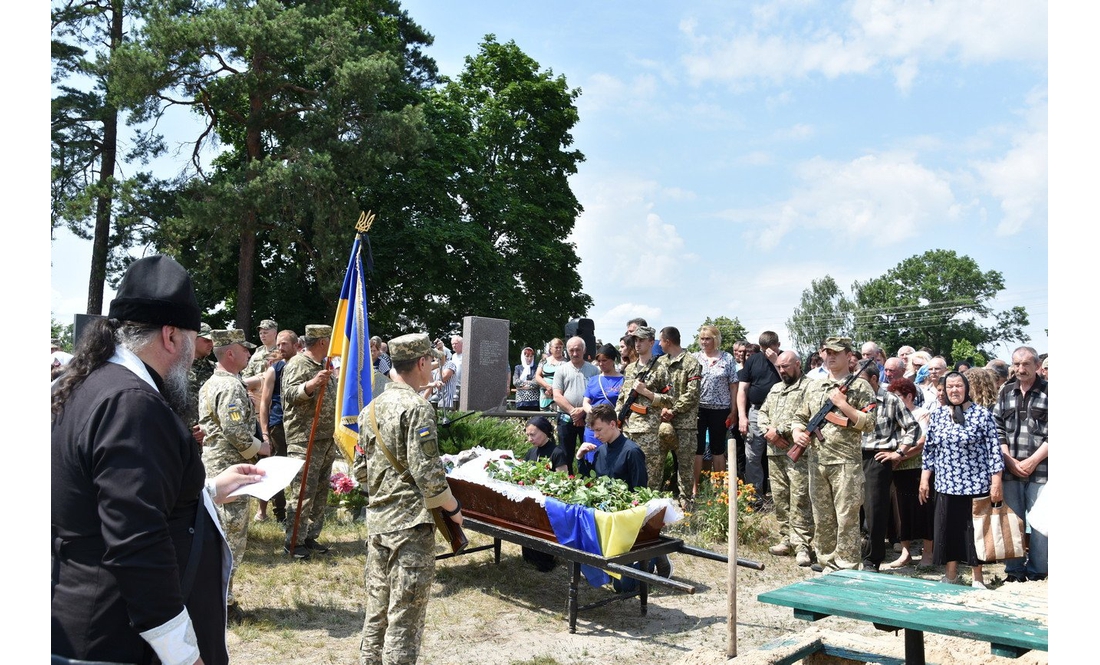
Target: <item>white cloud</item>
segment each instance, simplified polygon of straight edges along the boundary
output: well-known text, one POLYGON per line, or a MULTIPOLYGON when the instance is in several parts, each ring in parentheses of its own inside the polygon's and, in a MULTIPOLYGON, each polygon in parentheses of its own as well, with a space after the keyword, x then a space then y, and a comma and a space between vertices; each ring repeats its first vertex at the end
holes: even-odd
POLYGON ((880 247, 899 243, 923 233, 932 225, 959 218, 962 208, 956 200, 949 183, 944 177, 917 163, 913 155, 906 153, 868 154, 846 163, 817 158, 801 163, 794 173, 801 182, 796 193, 786 200, 758 208, 728 211, 724 216, 730 220, 750 223, 745 237, 752 245, 765 250, 775 248, 786 235, 798 229, 820 229, 865 238, 871 245, 880 247))
POLYGON ((620 110, 624 108, 646 107, 651 103, 658 90, 658 81, 652 74, 646 73, 633 77, 629 82, 605 73, 594 73, 581 85, 582 93, 577 101, 578 108, 584 111, 596 111, 605 109, 620 110))
POLYGON ((968 182, 980 192, 997 199, 1002 213, 996 232, 998 236, 1011 236, 1021 231, 1029 223, 1045 226, 1047 219, 1048 185, 1048 149, 1046 88, 1039 88, 1028 94, 1025 107, 1018 112, 1025 122, 1014 128, 993 128, 1002 132, 1011 134, 1011 147, 999 158, 971 162, 972 173, 968 173, 968 182))
POLYGON ((716 79, 740 87, 758 80, 774 84, 816 74, 831 78, 845 75, 890 72, 899 90, 906 93, 918 75, 922 62, 955 61, 965 64, 1012 60, 1046 64, 1047 38, 1047 4, 1025 0, 955 0, 947 2, 888 0, 857 0, 849 4, 848 14, 835 14, 826 7, 805 7, 796 2, 779 13, 758 8, 752 12, 752 29, 732 27, 738 24, 728 22, 682 21, 679 28, 692 50, 681 59, 692 82, 698 83, 716 79), (708 29, 717 31, 714 35, 699 32, 708 29), (798 21, 791 20, 796 13, 803 14, 798 21))
MULTIPOLYGON (((688 248, 675 225, 667 222, 656 211, 660 202, 694 197, 694 193, 674 188, 663 188, 655 181, 621 174, 592 181, 579 174, 570 182, 584 208, 569 239, 576 244, 581 261, 579 270, 584 289, 598 304, 613 303, 612 308, 636 302, 663 303, 689 277, 684 269, 699 259, 688 248)), ((602 322, 609 314, 597 314, 597 333, 607 335, 602 322)), ((629 316, 618 320, 622 312, 616 311, 613 331, 618 331, 629 316)), ((633 315, 649 318, 644 312, 633 315)))
POLYGON ((981 188, 998 199, 1003 214, 996 231, 998 236, 1010 236, 1016 234, 1030 221, 1046 222, 1047 188, 1047 160, 1048 144, 1046 131, 1018 136, 1013 142, 1013 147, 1000 160, 976 163, 975 168, 982 179, 981 188))

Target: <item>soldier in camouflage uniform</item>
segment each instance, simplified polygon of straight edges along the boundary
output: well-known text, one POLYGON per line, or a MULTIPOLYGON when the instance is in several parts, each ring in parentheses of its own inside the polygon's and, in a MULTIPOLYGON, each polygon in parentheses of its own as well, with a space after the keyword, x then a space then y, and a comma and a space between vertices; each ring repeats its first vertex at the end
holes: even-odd
POLYGON ((769 548, 771 555, 786 556, 795 551, 797 565, 809 567, 812 563, 812 544, 814 525, 810 500, 806 456, 801 457, 798 462, 792 462, 786 455, 792 440, 791 429, 795 411, 801 407, 804 392, 810 381, 802 374, 800 357, 792 351, 785 351, 777 358, 777 366, 782 382, 773 385, 759 410, 757 424, 767 442, 767 450, 770 485, 780 532, 781 542, 769 548))
POLYGON ((669 395, 672 400, 672 405, 661 410, 661 421, 671 423, 674 429, 676 442, 673 450, 677 459, 678 494, 685 505, 690 505, 694 483, 694 464, 697 445, 698 413, 702 375, 702 366, 694 356, 683 349, 680 344, 681 338, 677 328, 669 326, 660 330, 660 343, 665 353, 659 357, 658 363, 663 365, 669 376, 671 389, 669 395))
POLYGON ((359 415, 359 440, 354 468, 356 476, 369 493, 366 525, 368 530, 366 571, 367 601, 360 655, 361 665, 416 663, 435 566, 433 519, 429 511, 437 507, 458 524, 463 523, 459 503, 451 494, 439 456, 434 407, 416 391, 432 381, 432 359, 439 356, 426 334, 407 334, 390 341, 389 346, 396 379, 359 415), (396 469, 390 455, 404 471, 396 469))
POLYGON ((259 336, 261 344, 256 349, 241 375, 244 380, 252 377, 262 375, 268 366, 267 361, 268 357, 277 350, 276 345, 278 326, 274 320, 266 319, 261 321, 258 327, 259 336))
POLYGON ((191 400, 188 406, 188 411, 186 422, 199 444, 202 445, 205 434, 199 426, 198 394, 201 388, 212 375, 214 371, 214 363, 207 359, 213 348, 213 344, 211 340, 211 328, 207 323, 202 323, 195 342, 195 356, 189 374, 189 392, 191 400))
POLYGON ((663 364, 656 362, 652 354, 655 341, 655 332, 652 327, 639 326, 629 335, 634 338, 638 359, 623 369, 624 376, 623 387, 616 404, 616 413, 621 413, 625 401, 633 391, 637 391, 637 398, 621 429, 627 437, 637 443, 645 455, 649 488, 659 490, 663 477, 665 455, 662 451, 658 437, 661 409, 672 407, 673 401, 669 396, 670 377, 663 364), (643 382, 637 376, 648 371, 643 382), (636 409, 645 411, 640 414, 636 409))
POLYGON ((286 536, 283 551, 299 559, 310 558, 311 552, 322 554, 329 550, 317 541, 323 528, 332 466, 338 451, 334 438, 335 422, 336 383, 332 370, 323 365, 332 333, 331 325, 306 325, 305 335, 302 339, 305 349, 290 359, 283 370, 281 392, 284 416, 283 423, 287 446, 287 457, 305 460, 316 407, 318 391, 323 390, 323 400, 317 423, 301 507, 301 517, 296 542, 291 546, 295 517, 303 480, 299 473, 291 483, 287 503, 286 536))
POLYGON ((828 376, 813 381, 806 387, 802 406, 795 412, 792 427, 793 444, 808 446, 809 487, 815 528, 814 547, 819 561, 810 567, 816 571, 827 569, 856 569, 861 561, 859 514, 863 500, 862 433, 874 430, 875 417, 861 410, 875 402, 875 396, 869 384, 861 378, 854 379, 846 394, 838 390, 850 374, 851 339, 846 337, 831 337, 826 340, 821 353, 828 376), (827 401, 831 401, 846 421, 845 427, 826 420, 820 431, 825 440, 811 440, 811 435, 806 429, 808 422, 827 401))
MULTIPOLYGON (((257 462, 257 454, 270 454, 270 448, 254 436, 255 422, 254 409, 245 387, 238 374, 248 362, 249 349, 255 346, 246 340, 242 329, 212 330, 210 335, 217 364, 212 376, 199 391, 199 423, 205 433, 205 442, 202 458, 207 477, 213 477, 236 464, 257 462)), ((242 616, 233 594, 233 577, 246 551, 248 526, 250 519, 250 502, 246 499, 218 505, 217 510, 233 557, 228 592, 228 616, 231 621, 239 621, 242 616)))

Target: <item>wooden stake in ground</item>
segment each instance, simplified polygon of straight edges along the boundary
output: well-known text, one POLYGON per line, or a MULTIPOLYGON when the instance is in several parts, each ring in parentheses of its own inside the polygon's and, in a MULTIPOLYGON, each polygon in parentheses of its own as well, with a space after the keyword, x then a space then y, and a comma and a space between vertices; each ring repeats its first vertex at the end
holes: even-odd
MULTIPOLYGON (((736 464, 734 464, 734 472, 727 471, 727 477, 728 487, 727 492, 729 508, 728 547, 728 615, 727 619, 728 633, 727 658, 733 658, 737 657, 737 601, 736 597, 737 561, 737 525, 738 509, 736 464)), ((727 442, 727 451, 736 451, 736 441, 731 437, 727 442)))
MULTIPOLYGON (((305 459, 301 472, 301 478, 299 494, 297 500, 292 531, 291 541, 289 547, 289 554, 293 556, 296 545, 299 528, 302 504, 307 484, 308 473, 315 436, 322 405, 326 384, 322 384, 317 390, 317 400, 309 437, 305 459)), ((328 356, 326 356, 322 364, 322 371, 330 369, 328 356)))

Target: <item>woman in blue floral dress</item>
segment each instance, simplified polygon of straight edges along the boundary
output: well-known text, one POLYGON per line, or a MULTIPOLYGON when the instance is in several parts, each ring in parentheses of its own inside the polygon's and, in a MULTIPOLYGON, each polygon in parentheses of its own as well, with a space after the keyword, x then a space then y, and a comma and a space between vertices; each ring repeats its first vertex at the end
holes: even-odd
POLYGON ((945 376, 946 406, 932 411, 923 457, 919 494, 922 503, 927 502, 933 477, 935 490, 934 543, 933 564, 945 566, 946 575, 941 581, 956 583, 958 562, 962 561, 973 567, 973 587, 984 587, 981 563, 976 554, 972 519, 972 503, 974 498, 988 496, 995 502, 1002 501, 1002 473, 1004 468, 994 419, 987 409, 971 402, 968 380, 959 372, 951 372, 945 376))

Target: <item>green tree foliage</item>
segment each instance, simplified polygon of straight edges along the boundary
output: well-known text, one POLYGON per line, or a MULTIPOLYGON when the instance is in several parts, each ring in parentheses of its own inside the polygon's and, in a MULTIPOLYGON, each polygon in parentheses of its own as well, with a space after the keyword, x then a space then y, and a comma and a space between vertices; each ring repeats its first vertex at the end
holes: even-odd
POLYGON ((843 336, 854 337, 853 315, 855 306, 831 276, 827 275, 819 280, 812 280, 811 286, 803 291, 799 306, 795 308, 793 315, 785 324, 792 339, 792 344, 802 357, 816 352, 824 340, 831 336, 843 336))
POLYGON ((73 338, 74 330, 74 324, 65 324, 56 320, 51 314, 51 338, 58 340, 62 350, 72 353, 74 342, 73 338))
POLYGON ((127 34, 126 27, 133 24, 139 3, 133 0, 73 0, 53 3, 51 10, 51 42, 54 94, 51 106, 51 230, 64 226, 81 238, 93 240, 86 314, 102 314, 104 283, 112 266, 117 267, 125 249, 132 244, 132 227, 141 217, 140 211, 146 188, 155 181, 144 172, 123 179, 119 174, 121 164, 146 159, 159 153, 163 146, 154 134, 135 129, 130 141, 131 153, 119 155, 120 131, 124 129, 114 92, 116 77, 111 69, 115 53, 123 46, 127 34))
POLYGON ((855 322, 856 334, 859 339, 875 341, 888 350, 908 345, 918 348, 926 346, 938 354, 949 354, 956 341, 965 341, 989 356, 985 349, 999 342, 1028 341, 1023 329, 1029 324, 1026 310, 1020 305, 1001 312, 994 312, 988 302, 1005 287, 1001 273, 993 270, 982 272, 973 258, 940 248, 906 259, 880 277, 852 285, 856 305, 855 322), (979 320, 992 318, 993 325, 982 326, 979 320))
POLYGON ((178 259, 195 274, 201 304, 209 310, 224 302, 241 328, 250 329, 255 317, 275 316, 281 324, 299 329, 307 322, 330 321, 359 212, 367 208, 377 181, 402 175, 394 170, 424 147, 424 119, 419 103, 423 87, 436 79, 435 64, 419 51, 432 40, 393 0, 352 1, 234 0, 206 1, 152 0, 139 40, 124 46, 117 57, 121 91, 140 119, 158 119, 171 105, 188 105, 205 120, 193 143, 192 161, 199 175, 179 189, 179 213, 151 229, 147 240, 178 259), (224 149, 211 165, 203 165, 200 151, 211 141, 224 149))
POLYGON ((969 340, 953 340, 951 351, 948 360, 950 365, 953 366, 961 362, 966 362, 973 367, 984 367, 988 361, 985 355, 978 350, 969 340))
MULTIPOLYGON (((747 330, 740 322, 738 318, 731 319, 725 316, 719 316, 713 319, 709 316, 701 325, 713 325, 720 331, 721 337, 720 349, 732 353, 734 345, 737 341, 746 339, 747 330)), ((685 348, 692 353, 701 350, 698 340, 698 331, 695 331, 694 341, 685 348)), ((681 331, 681 336, 687 331, 681 331)))
POLYGON ((573 148, 572 130, 579 118, 575 103, 579 90, 569 88, 564 77, 541 68, 513 42, 499 44, 491 34, 486 36, 476 56, 467 57, 464 71, 433 96, 433 101, 458 118, 454 125, 466 131, 453 139, 459 149, 449 170, 454 180, 451 198, 459 202, 458 216, 448 226, 448 241, 457 269, 450 274, 459 278, 455 295, 461 298, 459 315, 467 313, 510 319, 514 354, 525 342, 535 345, 560 333, 565 321, 584 315, 593 302, 582 290, 575 245, 566 240, 582 208, 567 182, 584 156, 573 148))

